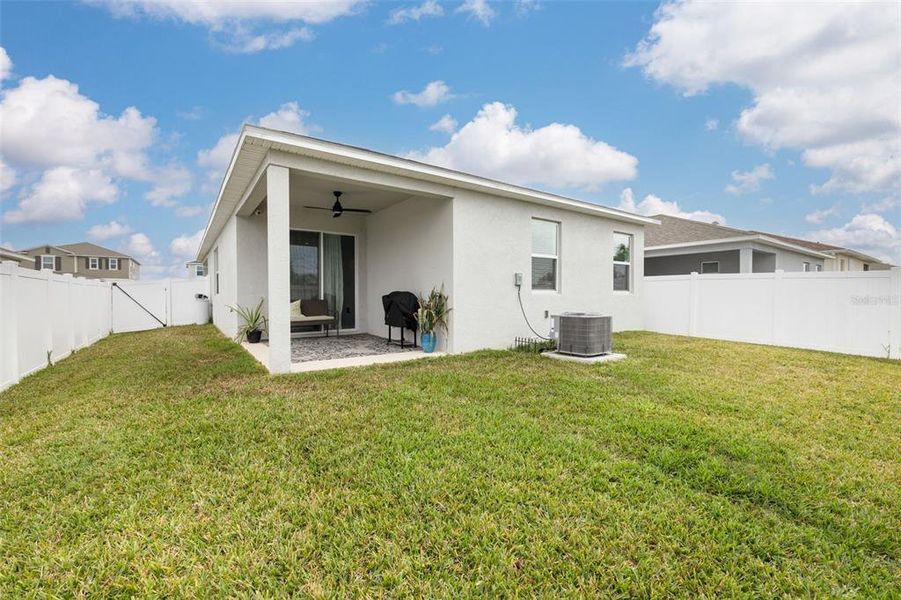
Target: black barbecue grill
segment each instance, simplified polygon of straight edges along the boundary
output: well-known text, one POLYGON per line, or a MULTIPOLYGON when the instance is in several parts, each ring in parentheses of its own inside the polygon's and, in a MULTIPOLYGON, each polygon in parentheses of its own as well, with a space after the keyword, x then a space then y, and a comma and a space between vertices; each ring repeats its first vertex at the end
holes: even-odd
POLYGON ((419 302, 417 296, 411 292, 395 291, 381 297, 385 314, 385 323, 388 327, 388 344, 392 344, 392 327, 397 327, 401 329, 399 346, 405 348, 404 329, 410 330, 413 335, 413 347, 416 347, 416 334, 418 327, 415 315, 419 308, 419 302))

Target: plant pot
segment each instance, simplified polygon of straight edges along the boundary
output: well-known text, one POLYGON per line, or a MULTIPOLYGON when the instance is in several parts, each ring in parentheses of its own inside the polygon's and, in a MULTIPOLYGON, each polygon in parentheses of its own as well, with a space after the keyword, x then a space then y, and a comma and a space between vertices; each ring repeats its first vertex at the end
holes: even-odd
POLYGON ((422 332, 420 341, 423 352, 430 353, 434 351, 436 346, 437 338, 436 334, 433 332, 422 332))
POLYGON ((254 330, 247 333, 247 339, 248 343, 252 343, 253 344, 261 342, 262 331, 258 330, 254 330))

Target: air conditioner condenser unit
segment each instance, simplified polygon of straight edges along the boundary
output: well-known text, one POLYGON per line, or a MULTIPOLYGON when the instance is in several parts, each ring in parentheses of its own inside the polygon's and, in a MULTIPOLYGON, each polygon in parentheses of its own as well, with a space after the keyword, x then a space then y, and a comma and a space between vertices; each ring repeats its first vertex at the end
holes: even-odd
POLYGON ((558 352, 578 356, 589 357, 612 353, 612 317, 593 313, 568 312, 554 316, 554 328, 556 335, 558 352))

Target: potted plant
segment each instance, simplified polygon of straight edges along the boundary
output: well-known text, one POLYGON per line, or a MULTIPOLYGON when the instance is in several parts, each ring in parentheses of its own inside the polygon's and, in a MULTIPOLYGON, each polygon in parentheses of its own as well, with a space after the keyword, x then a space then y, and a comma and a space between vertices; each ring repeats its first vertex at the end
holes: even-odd
POLYGON ((448 329, 447 322, 447 316, 451 310, 448 305, 448 298, 444 291, 443 283, 441 289, 433 288, 428 297, 424 298, 420 296, 419 301, 420 307, 415 315, 420 332, 421 345, 424 352, 429 353, 434 351, 437 340, 437 330, 442 329, 446 334, 448 329))
POLYGON ((260 343, 262 332, 266 327, 267 321, 262 308, 263 300, 261 299, 257 306, 253 308, 240 306, 231 307, 243 321, 243 325, 239 326, 235 339, 239 342, 246 339, 248 343, 260 343))

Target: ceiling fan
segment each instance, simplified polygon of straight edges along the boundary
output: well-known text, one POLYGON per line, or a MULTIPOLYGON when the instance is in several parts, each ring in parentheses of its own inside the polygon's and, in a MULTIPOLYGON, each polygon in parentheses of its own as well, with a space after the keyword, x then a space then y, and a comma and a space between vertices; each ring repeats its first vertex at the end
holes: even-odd
POLYGON ((305 206, 305 208, 321 210, 331 210, 333 218, 339 217, 345 212, 366 213, 371 215, 372 211, 368 209, 362 209, 344 208, 340 202, 340 198, 342 195, 342 191, 333 191, 333 195, 335 196, 335 202, 331 208, 312 206, 305 206))

